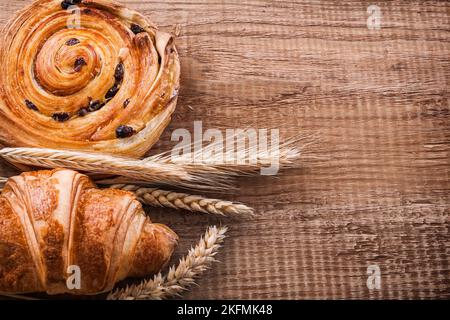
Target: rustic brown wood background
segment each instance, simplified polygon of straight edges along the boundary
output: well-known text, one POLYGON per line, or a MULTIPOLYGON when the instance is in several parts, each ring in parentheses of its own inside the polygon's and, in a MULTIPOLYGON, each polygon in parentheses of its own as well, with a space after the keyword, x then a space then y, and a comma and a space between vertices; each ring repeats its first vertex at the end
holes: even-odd
MULTIPOLYGON (((219 1, 176 0, 172 1, 122 1, 130 7, 143 13, 165 30, 171 31, 179 23, 181 32, 177 42, 182 62, 182 88, 176 113, 158 148, 165 149, 171 147, 170 134, 176 128, 193 129, 193 120, 202 120, 204 128, 279 128, 284 138, 304 133, 320 133, 321 140, 309 149, 309 155, 301 164, 301 168, 285 172, 280 178, 243 179, 240 192, 227 197, 250 204, 261 215, 256 219, 222 220, 200 215, 184 215, 168 210, 149 210, 153 219, 170 224, 182 237, 177 257, 194 243, 210 223, 230 226, 229 237, 218 259, 222 262, 214 266, 185 297, 191 299, 205 298, 374 299, 450 298, 449 234, 450 180, 450 95, 450 3, 446 1, 219 1), (372 4, 379 5, 382 15, 381 30, 368 30, 366 9, 372 4), (366 285, 368 266, 373 264, 381 268, 381 290, 369 290, 366 285)), ((11 15, 30 1, 16 0, 0 0, 0 21, 3 25, 11 15)), ((11 171, 4 167, 2 173, 11 171)))

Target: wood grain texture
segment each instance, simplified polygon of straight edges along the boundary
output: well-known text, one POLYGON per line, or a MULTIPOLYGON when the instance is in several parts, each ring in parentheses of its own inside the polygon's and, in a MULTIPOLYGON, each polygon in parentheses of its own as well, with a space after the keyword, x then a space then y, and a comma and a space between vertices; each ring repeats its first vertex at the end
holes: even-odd
MULTIPOLYGON (((256 220, 220 220, 205 216, 186 216, 167 209, 148 209, 153 220, 166 223, 179 233, 182 240, 176 255, 183 254, 210 223, 230 225, 229 237, 216 265, 185 298, 321 299, 377 299, 450 298, 450 182, 450 28, 450 3, 446 1, 376 1, 382 12, 381 30, 369 30, 366 25, 367 7, 375 1, 211 1, 178 0, 174 1, 121 1, 151 18, 162 29, 170 31, 179 23, 181 32, 177 42, 182 62, 182 87, 176 114, 157 147, 162 151, 171 147, 170 134, 176 128, 193 129, 193 120, 202 120, 204 128, 280 128, 283 138, 302 133, 320 132, 321 140, 308 151, 318 159, 306 158, 300 169, 287 171, 281 178, 242 179, 240 193, 227 197, 253 206, 260 215, 256 220), (381 290, 369 290, 366 285, 368 265, 380 265, 382 281, 381 290)), ((4 24, 11 15, 30 1, 0 0, 0 22, 4 24)), ((12 172, 4 166, 2 174, 12 172)))

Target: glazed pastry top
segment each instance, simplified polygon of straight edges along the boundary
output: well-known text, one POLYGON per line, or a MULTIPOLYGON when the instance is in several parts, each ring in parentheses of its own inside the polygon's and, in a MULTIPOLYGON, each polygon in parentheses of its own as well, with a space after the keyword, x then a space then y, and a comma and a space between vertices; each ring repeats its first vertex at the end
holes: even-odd
POLYGON ((5 27, 1 41, 0 68, 0 126, 8 129, 0 131, 0 143, 9 146, 29 146, 94 151, 136 157, 143 155, 156 141, 170 120, 170 116, 175 107, 179 85, 180 69, 178 55, 172 35, 160 31, 141 15, 109 0, 58 1, 52 0, 38 0, 18 13, 5 27))

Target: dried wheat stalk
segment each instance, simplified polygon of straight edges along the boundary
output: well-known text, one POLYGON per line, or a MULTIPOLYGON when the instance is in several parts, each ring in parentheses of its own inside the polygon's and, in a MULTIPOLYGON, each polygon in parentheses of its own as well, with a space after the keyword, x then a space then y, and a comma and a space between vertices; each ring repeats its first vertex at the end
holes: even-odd
POLYGON ((148 188, 135 185, 118 184, 110 186, 110 188, 120 189, 134 192, 141 202, 152 206, 161 207, 166 207, 176 209, 181 209, 193 212, 199 212, 225 216, 226 215, 241 215, 254 216, 254 210, 246 205, 223 200, 206 198, 198 195, 192 195, 153 188, 148 188))
POLYGON ((106 298, 110 300, 138 300, 149 299, 158 300, 180 295, 184 291, 188 289, 191 285, 195 284, 195 278, 199 277, 215 261, 215 256, 224 240, 227 227, 219 227, 213 226, 208 228, 204 235, 196 246, 190 249, 187 255, 181 259, 177 267, 173 266, 170 268, 168 273, 165 277, 160 273, 154 276, 152 279, 143 281, 139 284, 128 286, 123 289, 118 289, 110 293, 106 298))
POLYGON ((34 148, 4 148, 0 150, 0 156, 9 162, 29 165, 37 167, 52 168, 60 167, 83 171, 89 174, 95 174, 118 175, 126 178, 130 181, 141 181, 139 182, 173 185, 180 187, 200 189, 204 188, 208 189, 212 187, 219 189, 231 186, 226 184, 212 180, 197 174, 190 174, 183 168, 174 164, 116 157, 102 154, 92 154, 74 151, 34 148))
MULTIPOLYGON (((211 181, 215 181, 221 185, 221 188, 211 188, 215 191, 225 192, 235 190, 232 186, 235 181, 234 178, 245 175, 259 174, 263 168, 269 168, 273 163, 277 164, 279 169, 293 167, 301 154, 302 151, 292 146, 301 140, 307 138, 296 138, 280 145, 278 148, 272 147, 263 152, 254 147, 236 149, 236 153, 231 153, 219 148, 222 153, 218 156, 205 157, 201 152, 192 152, 183 154, 183 156, 175 159, 167 152, 156 155, 143 159, 142 161, 161 164, 172 164, 192 175, 202 177, 206 180, 211 181), (248 159, 243 163, 242 159, 248 159), (245 158, 246 154, 250 157, 245 158)), ((145 181, 139 180, 131 180, 126 177, 120 176, 97 180, 99 184, 111 185, 118 184, 145 184, 145 181)), ((311 141, 303 145, 302 149, 313 142, 311 137, 311 141)), ((199 189, 198 186, 190 189, 199 189)), ((207 191, 207 188, 202 189, 207 191)))
MULTIPOLYGON (((0 156, 12 163, 17 164, 49 168, 61 167, 83 171, 90 175, 101 174, 110 176, 96 179, 97 183, 106 185, 123 184, 169 185, 189 189, 226 192, 234 189, 233 183, 235 177, 242 175, 257 174, 263 169, 275 164, 280 169, 294 166, 295 162, 300 156, 303 148, 314 142, 312 137, 297 137, 279 145, 275 144, 267 148, 260 150, 259 146, 252 145, 248 146, 242 145, 235 150, 228 151, 224 146, 229 142, 211 144, 204 148, 217 151, 206 157, 203 151, 196 151, 193 144, 189 150, 195 150, 178 158, 172 157, 169 152, 163 153, 140 160, 72 151, 32 148, 5 148, 0 150, 0 156), (308 138, 310 142, 304 143, 301 151, 293 146, 297 143, 308 138)), ((234 141, 237 137, 231 137, 230 141, 234 141)))
POLYGON ((262 168, 268 168, 274 163, 278 164, 279 169, 289 168, 295 165, 295 161, 299 159, 302 152, 307 146, 315 142, 316 137, 312 135, 292 138, 281 144, 272 144, 262 151, 258 144, 246 145, 239 145, 235 148, 227 149, 225 145, 232 144, 237 140, 236 136, 229 137, 224 141, 215 142, 201 149, 195 147, 194 143, 186 148, 192 151, 184 154, 179 157, 173 157, 170 151, 146 158, 146 160, 161 163, 176 164, 185 169, 188 173, 207 174, 219 177, 224 174, 231 176, 258 174, 262 168), (293 147, 301 141, 305 141, 301 148, 293 147), (206 155, 205 150, 216 150, 206 155))
MULTIPOLYGON (((226 216, 254 216, 254 209, 243 204, 217 199, 206 198, 199 195, 193 195, 155 188, 151 188, 134 185, 122 184, 110 185, 110 188, 126 190, 135 193, 139 201, 145 204, 156 207, 163 207, 181 210, 186 210, 190 212, 198 212, 226 216)), ((2 186, 8 179, 0 176, 0 193, 2 190, 2 186)))
MULTIPOLYGON (((262 168, 268 168, 273 163, 277 163, 279 169, 283 169, 295 166, 295 161, 299 159, 301 154, 299 150, 286 146, 282 146, 278 155, 266 153, 254 153, 254 162, 242 163, 230 155, 227 159, 222 161, 220 158, 209 158, 204 161, 191 161, 196 157, 195 153, 189 153, 179 159, 172 160, 170 156, 162 154, 144 159, 141 161, 152 162, 160 164, 174 165, 194 176, 204 178, 202 179, 217 184, 221 187, 213 187, 208 189, 214 191, 225 192, 235 190, 234 184, 236 177, 250 175, 260 174, 262 168)), ((118 176, 97 180, 97 183, 106 185, 123 184, 146 184, 146 181, 139 179, 132 179, 122 176, 118 176)), ((201 188, 201 185, 188 187, 188 189, 209 190, 206 188, 201 188)))

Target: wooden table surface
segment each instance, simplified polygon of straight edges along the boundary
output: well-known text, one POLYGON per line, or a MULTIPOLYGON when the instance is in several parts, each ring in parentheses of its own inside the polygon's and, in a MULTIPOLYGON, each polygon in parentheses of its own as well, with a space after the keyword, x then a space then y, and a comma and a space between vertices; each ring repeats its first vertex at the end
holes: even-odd
MULTIPOLYGON (((183 255, 210 223, 230 226, 229 236, 218 258, 221 262, 212 268, 185 297, 191 299, 207 298, 374 299, 450 298, 449 234, 450 180, 450 94, 450 3, 446 1, 219 1, 176 0, 172 1, 121 1, 151 19, 164 30, 172 31, 178 23, 181 32, 177 42, 182 62, 182 85, 179 102, 174 118, 158 146, 161 150, 171 148, 170 133, 177 128, 192 129, 194 120, 202 120, 204 128, 279 128, 283 138, 300 134, 319 133, 321 140, 309 148, 309 156, 301 162, 301 168, 287 171, 279 178, 263 177, 242 180, 240 192, 226 197, 252 205, 260 215, 257 219, 228 220, 199 215, 184 215, 171 210, 148 210, 153 220, 167 223, 179 233, 181 240, 176 256, 183 255), (366 283, 368 265, 378 265, 381 271, 381 288, 369 290, 366 283), (367 7, 375 3, 381 10, 381 30, 369 30, 367 7)), ((3 25, 11 15, 31 1, 17 0, 0 0, 0 21, 3 25)), ((3 166, 3 175, 11 171, 3 166)))

